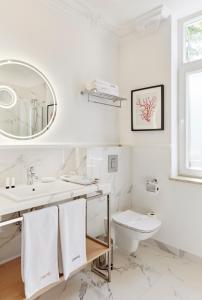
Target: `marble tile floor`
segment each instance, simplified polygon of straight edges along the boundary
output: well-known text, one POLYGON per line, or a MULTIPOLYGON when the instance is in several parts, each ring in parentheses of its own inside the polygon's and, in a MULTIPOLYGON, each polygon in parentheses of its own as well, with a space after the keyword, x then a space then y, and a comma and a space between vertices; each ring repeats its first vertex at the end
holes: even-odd
POLYGON ((146 241, 141 244, 136 254, 136 257, 124 255, 115 249, 114 262, 115 267, 112 273, 112 282, 108 283, 98 277, 87 269, 82 271, 74 276, 65 283, 63 283, 37 299, 38 300, 115 300, 202 300, 202 263, 197 263, 184 256, 184 257, 177 256, 164 247, 160 247, 155 241, 146 241))

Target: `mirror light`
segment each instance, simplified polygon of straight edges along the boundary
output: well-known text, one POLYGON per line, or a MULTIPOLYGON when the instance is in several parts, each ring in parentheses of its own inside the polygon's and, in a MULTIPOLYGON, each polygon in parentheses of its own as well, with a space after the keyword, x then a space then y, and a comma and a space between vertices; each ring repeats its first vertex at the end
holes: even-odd
POLYGON ((5 85, 1 85, 0 88, 0 95, 2 91, 3 92, 4 92, 8 93, 11 98, 10 104, 4 103, 6 104, 2 104, 0 101, 0 107, 2 108, 9 109, 15 106, 17 102, 17 95, 15 91, 10 87, 5 85))

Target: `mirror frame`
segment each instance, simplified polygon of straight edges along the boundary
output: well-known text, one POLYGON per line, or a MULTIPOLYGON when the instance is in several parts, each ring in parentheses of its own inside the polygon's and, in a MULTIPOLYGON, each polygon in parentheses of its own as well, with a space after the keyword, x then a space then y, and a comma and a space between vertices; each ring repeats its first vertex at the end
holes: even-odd
MULTIPOLYGON (((53 114, 50 121, 40 132, 35 134, 31 136, 18 136, 7 133, 4 130, 0 129, 0 134, 9 138, 17 140, 29 140, 34 139, 42 135, 50 128, 54 121, 56 116, 57 110, 57 104, 56 95, 52 86, 50 82, 44 74, 38 69, 32 65, 23 61, 19 60, 12 59, 8 59, 6 60, 1 60, 0 63, 0 67, 3 65, 12 64, 12 63, 21 65, 26 67, 37 73, 41 78, 45 81, 49 88, 53 98, 53 105, 54 107, 53 114)), ((5 109, 7 109, 6 106, 5 109)))

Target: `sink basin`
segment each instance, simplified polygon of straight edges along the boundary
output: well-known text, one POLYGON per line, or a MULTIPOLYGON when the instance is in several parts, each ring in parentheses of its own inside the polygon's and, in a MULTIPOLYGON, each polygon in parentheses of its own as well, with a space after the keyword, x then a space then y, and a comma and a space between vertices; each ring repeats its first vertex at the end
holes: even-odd
POLYGON ((32 185, 20 185, 13 189, 6 190, 0 191, 1 194, 11 199, 18 202, 21 201, 31 200, 32 199, 46 196, 50 196, 75 190, 79 189, 82 187, 80 185, 68 182, 57 180, 57 181, 49 183, 36 183, 32 185))

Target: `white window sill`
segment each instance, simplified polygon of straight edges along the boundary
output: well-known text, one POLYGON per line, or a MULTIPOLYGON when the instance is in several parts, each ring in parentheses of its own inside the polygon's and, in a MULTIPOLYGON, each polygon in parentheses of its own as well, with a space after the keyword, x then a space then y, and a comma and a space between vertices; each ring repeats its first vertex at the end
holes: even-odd
POLYGON ((202 179, 198 178, 187 177, 183 176, 172 176, 168 179, 175 181, 177 181, 187 183, 202 184, 202 179))

